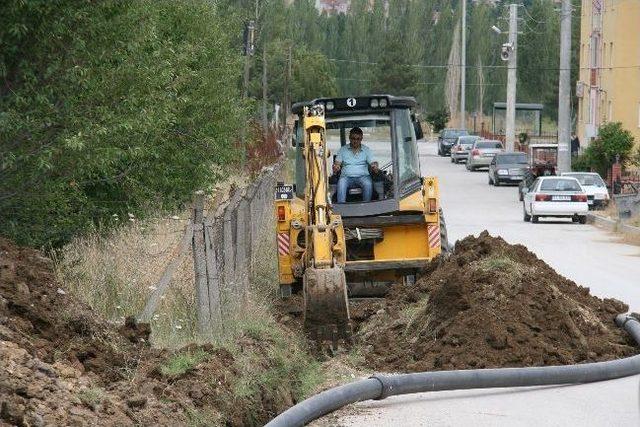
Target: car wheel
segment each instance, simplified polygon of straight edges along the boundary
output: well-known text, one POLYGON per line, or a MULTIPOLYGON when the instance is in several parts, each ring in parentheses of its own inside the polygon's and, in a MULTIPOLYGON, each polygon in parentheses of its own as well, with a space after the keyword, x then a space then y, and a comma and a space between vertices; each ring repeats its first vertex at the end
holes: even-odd
POLYGON ((539 216, 535 215, 532 215, 531 218, 531 222, 536 223, 540 222, 539 221, 539 216))
POLYGON ((523 204, 523 219, 525 222, 529 222, 531 221, 531 217, 528 213, 527 215, 526 209, 524 203, 523 204))
POLYGON ((587 220, 587 216, 580 216, 579 219, 579 223, 582 224, 586 224, 587 220))

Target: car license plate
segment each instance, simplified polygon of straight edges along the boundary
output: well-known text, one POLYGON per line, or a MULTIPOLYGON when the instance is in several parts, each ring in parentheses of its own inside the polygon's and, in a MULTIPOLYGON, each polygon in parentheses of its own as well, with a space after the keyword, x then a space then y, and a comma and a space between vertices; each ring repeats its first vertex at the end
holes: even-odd
POLYGON ((293 199, 293 185, 277 185, 275 189, 275 196, 276 200, 284 200, 293 199))
POLYGON ((521 180, 522 178, 522 176, 511 176, 510 179, 513 180, 521 180))
POLYGON ((571 200, 571 196, 552 196, 552 201, 569 201, 571 200))
POLYGON ((487 153, 489 154, 483 154, 483 157, 494 157, 495 155, 491 153, 487 153))

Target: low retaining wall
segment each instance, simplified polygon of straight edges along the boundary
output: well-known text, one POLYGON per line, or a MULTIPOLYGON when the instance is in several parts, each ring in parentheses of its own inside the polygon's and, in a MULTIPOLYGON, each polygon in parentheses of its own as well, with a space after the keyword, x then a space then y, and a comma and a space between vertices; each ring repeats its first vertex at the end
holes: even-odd
POLYGON ((614 232, 619 232, 633 235, 640 236, 640 227, 637 227, 626 224, 619 220, 616 220, 600 216, 600 215, 590 213, 586 215, 588 223, 592 224, 604 229, 614 232))

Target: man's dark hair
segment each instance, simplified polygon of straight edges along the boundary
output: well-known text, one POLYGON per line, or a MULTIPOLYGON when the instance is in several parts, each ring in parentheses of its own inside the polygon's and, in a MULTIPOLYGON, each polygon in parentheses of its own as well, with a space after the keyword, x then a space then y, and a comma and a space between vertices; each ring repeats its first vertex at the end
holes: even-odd
POLYGON ((350 131, 349 133, 350 135, 354 134, 358 135, 363 136, 363 132, 361 128, 357 127, 353 127, 350 131))

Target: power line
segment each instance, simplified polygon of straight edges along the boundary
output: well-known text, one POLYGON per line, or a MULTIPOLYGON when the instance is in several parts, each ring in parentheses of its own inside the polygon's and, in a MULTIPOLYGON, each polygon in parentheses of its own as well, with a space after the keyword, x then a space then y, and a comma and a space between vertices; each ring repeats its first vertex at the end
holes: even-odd
MULTIPOLYGON (((457 67, 461 68, 462 64, 440 64, 436 65, 420 64, 397 64, 399 65, 419 68, 436 69, 446 69, 452 67, 457 67)), ((579 67, 576 69, 587 70, 595 69, 599 70, 604 69, 640 69, 640 64, 638 65, 606 67, 599 67, 595 68, 591 67, 579 67)), ((367 65, 380 65, 382 63, 367 61, 348 60, 344 59, 328 58, 328 60, 336 62, 343 62, 367 65)), ((564 69, 558 67, 528 67, 529 70, 546 71, 560 71, 564 69)), ((498 69, 508 69, 507 65, 482 65, 481 68, 498 69)), ((466 65, 466 68, 479 68, 477 64, 475 65, 466 65)), ((574 68, 570 68, 572 71, 574 68)))

